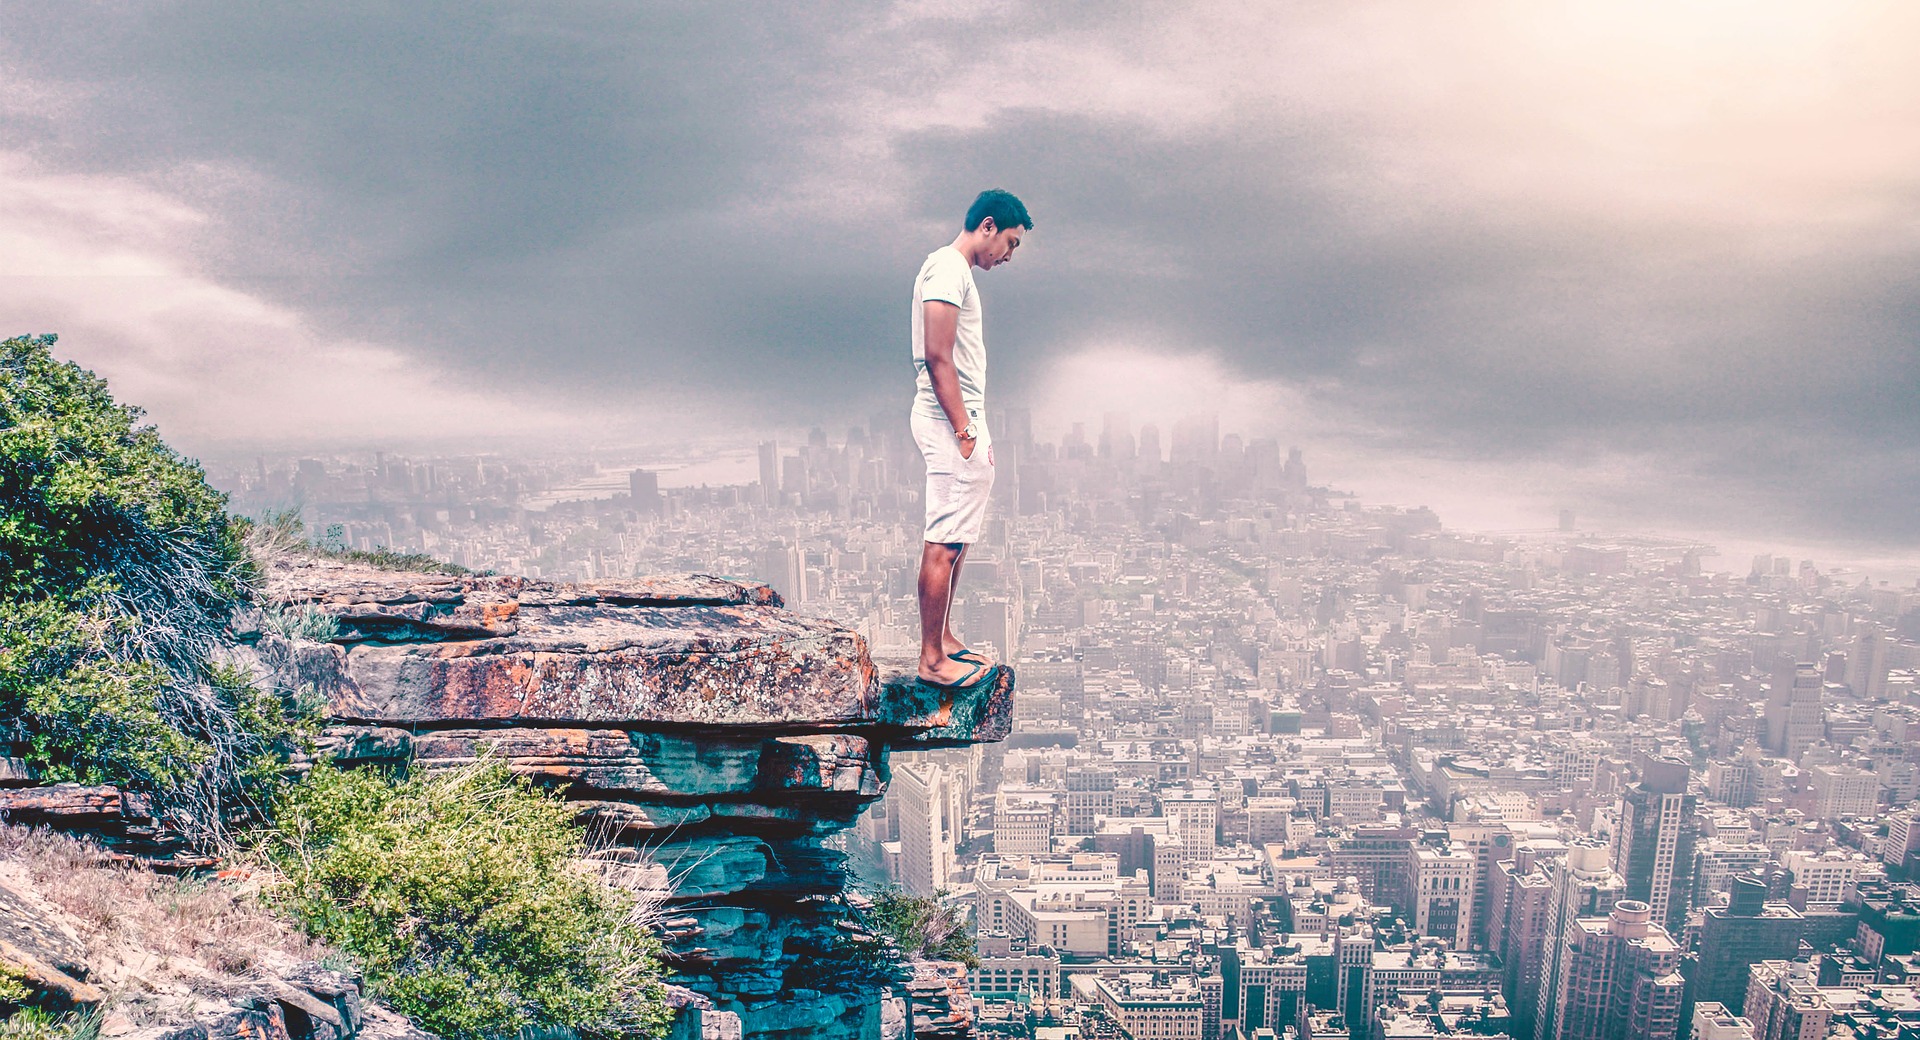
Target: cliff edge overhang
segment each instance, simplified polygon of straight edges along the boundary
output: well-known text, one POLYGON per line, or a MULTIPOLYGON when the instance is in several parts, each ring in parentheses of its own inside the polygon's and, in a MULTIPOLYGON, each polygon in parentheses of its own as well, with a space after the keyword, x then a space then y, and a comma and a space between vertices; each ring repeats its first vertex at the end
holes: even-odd
MULTIPOLYGON (((506 576, 411 573, 298 556, 276 562, 269 576, 270 609, 318 638, 287 639, 257 611, 235 625, 242 659, 325 699, 329 720, 320 749, 340 764, 452 769, 489 757, 560 792, 579 807, 611 869, 664 902, 669 963, 685 986, 751 1037, 865 1035, 920 1008, 885 1007, 887 986, 842 957, 853 914, 843 898, 847 858, 832 839, 887 789, 889 753, 1001 741, 1011 729, 1012 670, 954 696, 917 682, 910 662, 876 662, 861 635, 831 621, 794 614, 765 584, 699 574, 568 584, 506 576)), ((136 858, 176 867, 199 865, 192 852, 156 832, 139 798, 107 788, 8 786, 0 774, 0 818, 92 832, 136 858)))

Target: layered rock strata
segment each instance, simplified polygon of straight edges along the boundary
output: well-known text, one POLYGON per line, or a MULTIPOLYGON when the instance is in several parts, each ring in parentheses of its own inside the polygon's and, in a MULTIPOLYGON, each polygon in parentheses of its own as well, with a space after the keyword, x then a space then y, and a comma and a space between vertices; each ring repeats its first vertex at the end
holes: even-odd
POLYGON ((325 695, 334 723, 326 737, 327 750, 344 764, 411 763, 411 768, 452 769, 491 757, 566 794, 602 837, 608 866, 661 898, 670 962, 683 983, 738 1019, 746 1037, 879 1036, 888 989, 923 998, 893 1015, 942 1036, 964 1035, 970 1021, 964 991, 926 977, 906 988, 848 957, 848 935, 858 930, 843 899, 846 858, 832 839, 885 791, 891 750, 954 746, 1004 738, 1010 726, 1011 669, 955 696, 916 682, 910 667, 876 665, 859 635, 832 622, 795 615, 765 585, 699 575, 568 586, 508 577, 405 574, 303 560, 275 575, 274 594, 286 611, 329 615, 336 629, 323 643, 288 643, 262 625, 253 641, 263 666, 325 695))

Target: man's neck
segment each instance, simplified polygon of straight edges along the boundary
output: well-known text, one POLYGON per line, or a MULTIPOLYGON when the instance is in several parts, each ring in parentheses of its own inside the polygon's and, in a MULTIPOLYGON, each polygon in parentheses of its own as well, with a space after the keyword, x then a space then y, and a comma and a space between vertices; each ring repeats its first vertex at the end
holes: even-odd
POLYGON ((970 267, 975 267, 979 266, 977 250, 979 246, 978 236, 971 232, 962 231, 950 245, 967 260, 970 267))

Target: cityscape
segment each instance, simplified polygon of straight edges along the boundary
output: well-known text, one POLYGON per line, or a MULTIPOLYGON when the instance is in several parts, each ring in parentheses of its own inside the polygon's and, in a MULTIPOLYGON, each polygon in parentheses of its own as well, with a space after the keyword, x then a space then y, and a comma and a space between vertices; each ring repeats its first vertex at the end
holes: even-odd
MULTIPOLYGON (((1761 555, 1728 568, 1710 544, 1584 532, 1569 512, 1550 530, 1485 534, 1449 529, 1431 509, 1369 503, 1311 477, 1303 451, 1195 416, 1163 430, 1115 412, 1042 441, 1023 410, 991 416, 998 473, 987 537, 969 553, 954 617, 963 640, 1017 670, 1014 732, 1006 743, 897 755, 887 793, 841 841, 864 886, 948 899, 966 910, 979 952, 968 979, 981 1036, 1387 1040, 1465 1035, 1523 1040, 1911 1040, 1920 1031, 1920 717, 1920 589, 1811 560, 1761 555)), ((766 581, 795 609, 854 626, 879 658, 915 652, 921 461, 901 415, 845 430, 705 452, 700 458, 338 455, 209 468, 243 515, 298 511, 311 538, 332 548, 423 553, 467 567, 580 583, 691 570, 766 581)))

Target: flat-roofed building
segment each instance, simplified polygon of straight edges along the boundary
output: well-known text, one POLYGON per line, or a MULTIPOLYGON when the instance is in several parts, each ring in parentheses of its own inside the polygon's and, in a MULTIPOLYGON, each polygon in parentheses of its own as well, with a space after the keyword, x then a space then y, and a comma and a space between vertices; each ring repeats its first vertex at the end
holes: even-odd
POLYGON ((1109 977, 1073 975, 1076 997, 1084 997, 1104 1010, 1108 1018, 1135 1040, 1201 1040, 1204 1003, 1198 980, 1190 975, 1172 975, 1138 972, 1109 977))

